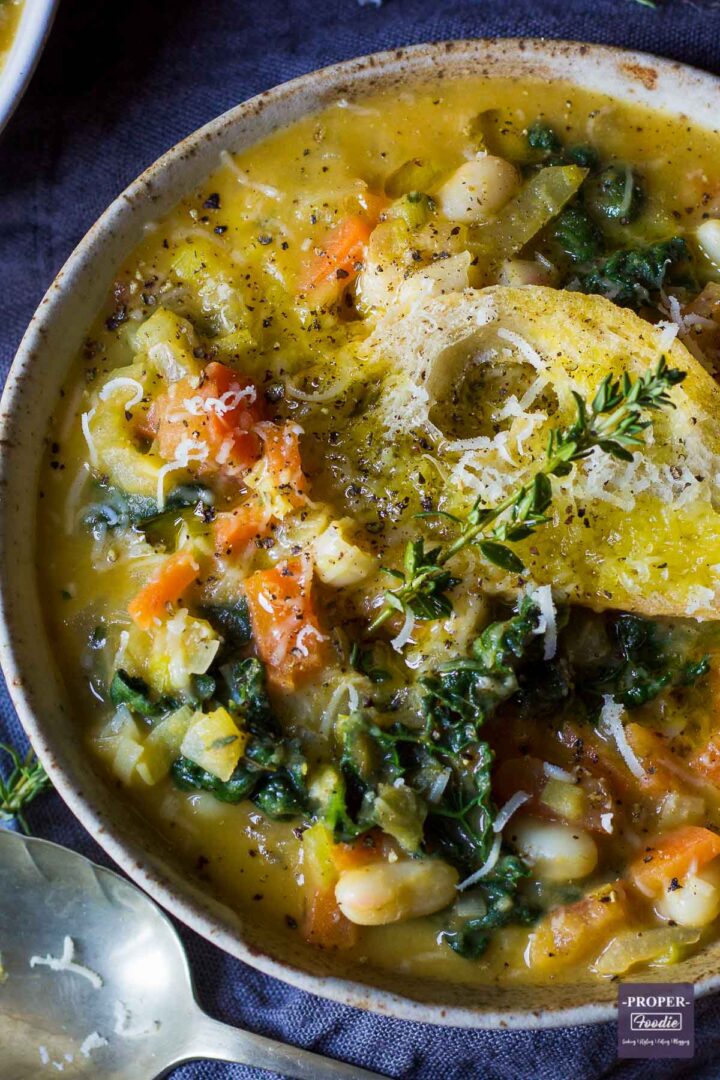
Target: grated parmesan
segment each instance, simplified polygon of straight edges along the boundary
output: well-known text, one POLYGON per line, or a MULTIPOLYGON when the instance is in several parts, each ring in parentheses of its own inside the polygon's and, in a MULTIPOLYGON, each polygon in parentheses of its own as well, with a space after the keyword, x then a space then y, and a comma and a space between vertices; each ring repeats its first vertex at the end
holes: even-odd
POLYGON ((549 778, 568 783, 575 783, 576 779, 575 775, 549 762, 544 761, 543 764, 543 771, 549 778))
POLYGON ((523 357, 537 370, 541 370, 545 367, 545 363, 539 353, 531 346, 529 342, 516 332, 502 326, 497 332, 497 337, 514 345, 523 357))
POLYGON ((557 632, 556 610, 552 596, 552 590, 550 585, 543 585, 534 590, 531 595, 537 602, 541 617, 537 633, 544 633, 544 648, 543 659, 547 661, 553 659, 556 654, 558 637, 557 632))
POLYGON ((518 791, 503 805, 497 813, 493 826, 493 832, 500 834, 514 813, 526 802, 531 799, 531 795, 523 791, 518 791))
POLYGON ((183 470, 187 468, 191 461, 203 462, 207 459, 209 451, 207 444, 196 439, 187 438, 178 443, 176 459, 162 466, 158 471, 156 500, 159 510, 163 510, 165 505, 165 477, 171 472, 183 470))
POLYGON ((457 886, 457 891, 462 891, 489 875, 497 862, 500 852, 502 841, 501 833, 497 832, 491 850, 485 863, 475 872, 457 886))
POLYGON ((133 394, 125 403, 125 409, 129 410, 142 402, 144 395, 144 389, 142 385, 138 380, 128 377, 119 376, 110 380, 100 391, 98 396, 100 400, 104 401, 119 388, 133 389, 133 394))
POLYGON ((89 1057, 92 1051, 104 1047, 108 1045, 108 1040, 102 1036, 96 1030, 87 1036, 80 1046, 80 1052, 84 1057, 89 1057))
POLYGON ((645 774, 645 769, 637 756, 629 745, 621 718, 625 711, 622 705, 614 701, 611 695, 604 695, 600 721, 615 741, 618 751, 630 771, 636 778, 641 779, 645 774))
POLYGON ((75 947, 72 938, 65 936, 63 942, 63 951, 62 956, 58 958, 48 955, 44 957, 38 956, 32 956, 29 961, 30 967, 45 966, 56 972, 70 972, 86 978, 97 991, 103 987, 103 980, 97 973, 85 966, 74 962, 75 947))
POLYGON ((98 457, 97 450, 90 427, 90 424, 95 412, 94 408, 82 413, 81 418, 81 426, 82 432, 88 447, 90 463, 93 468, 97 468, 98 464, 98 457))
POLYGON ((395 638, 392 639, 390 643, 395 651, 401 652, 410 639, 415 625, 415 616, 409 608, 406 612, 404 621, 401 629, 395 638))

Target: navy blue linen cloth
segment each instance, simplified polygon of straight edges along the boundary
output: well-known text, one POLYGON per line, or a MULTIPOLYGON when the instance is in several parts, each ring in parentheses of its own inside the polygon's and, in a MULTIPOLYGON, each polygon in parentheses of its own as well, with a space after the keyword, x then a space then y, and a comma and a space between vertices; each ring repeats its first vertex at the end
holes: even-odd
MULTIPOLYGON (((52 36, 30 89, 0 142, 0 371, 4 377, 30 317, 60 266, 105 207, 135 176, 175 142, 235 104, 275 84, 333 62, 390 47, 431 40, 486 36, 542 36, 601 42, 643 49, 720 73, 720 3, 667 0, 655 11, 631 0, 383 0, 270 0, 264 4, 247 0, 62 0, 52 36)), ((259 974, 181 927, 203 1006, 217 1018, 397 1077, 427 1079, 541 1080, 671 1077, 720 1078, 720 998, 705 999, 696 1007, 697 1053, 693 1062, 617 1062, 615 1024, 542 1032, 482 1032, 439 1028, 374 1016, 306 994, 259 974)), ((28 814, 33 833, 67 845, 107 865, 109 861, 54 793, 42 797, 28 814)), ((198 1062, 177 1069, 174 1080, 258 1080, 267 1073, 240 1066, 198 1062)), ((26 745, 3 685, 0 689, 0 740, 26 745)))

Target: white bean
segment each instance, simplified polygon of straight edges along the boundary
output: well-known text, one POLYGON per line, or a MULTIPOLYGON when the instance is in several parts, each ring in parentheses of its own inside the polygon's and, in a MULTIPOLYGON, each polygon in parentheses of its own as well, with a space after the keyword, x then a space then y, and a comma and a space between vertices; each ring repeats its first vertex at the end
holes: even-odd
POLYGON ((564 824, 525 817, 514 819, 507 831, 508 837, 540 877, 548 881, 565 881, 586 877, 595 869, 598 859, 597 847, 592 837, 585 830, 564 824))
POLYGON ((666 888, 656 905, 656 911, 662 917, 673 921, 684 927, 701 928, 714 921, 720 912, 720 863, 716 860, 709 866, 680 880, 677 888, 666 888))
POLYGON ((450 220, 471 224, 485 220, 500 209, 516 191, 519 185, 519 175, 513 164, 499 157, 487 155, 460 165, 437 193, 436 200, 443 215, 450 220))
POLYGON ((395 863, 379 863, 345 871, 341 874, 335 890, 336 900, 343 914, 352 922, 361 925, 383 925, 430 914, 448 906, 455 899, 458 876, 456 869, 438 859, 401 860, 395 863))
POLYGON ((709 259, 717 265, 720 265, 720 219, 709 219, 698 226, 696 233, 697 239, 702 249, 709 259))
POLYGON ((500 266, 499 283, 511 287, 544 286, 552 284, 552 272, 536 260, 511 259, 506 261, 500 266))

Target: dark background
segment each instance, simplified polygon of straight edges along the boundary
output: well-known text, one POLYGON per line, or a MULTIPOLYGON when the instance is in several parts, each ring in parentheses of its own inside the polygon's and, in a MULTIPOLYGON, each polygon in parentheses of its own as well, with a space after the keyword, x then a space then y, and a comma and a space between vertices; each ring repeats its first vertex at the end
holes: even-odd
MULTIPOLYGON (((291 2, 236 0, 62 0, 50 41, 28 93, 0 141, 0 377, 5 374, 30 317, 60 266, 105 207, 133 178, 175 142, 235 104, 275 84, 329 63, 393 46, 440 39, 486 36, 542 36, 608 43, 647 50, 720 73, 720 3, 667 0, 655 11, 630 0, 389 0, 379 7, 350 0, 295 0, 291 2)), ((703 1080, 720 1078, 720 1006, 713 998, 697 1003, 697 1055, 692 1062, 616 1062, 614 1024, 543 1033, 487 1033, 433 1028, 372 1016, 324 1001, 268 979, 183 930, 203 1005, 215 1016, 396 1076, 422 1080, 515 1080, 694 1077, 703 1080)), ((43 797, 28 814, 34 832, 109 862, 54 794, 43 797)), ((194 1063, 176 1071, 175 1078, 255 1080, 266 1074, 239 1066, 194 1063)), ((0 685, 0 737, 21 745, 24 737, 0 685)))

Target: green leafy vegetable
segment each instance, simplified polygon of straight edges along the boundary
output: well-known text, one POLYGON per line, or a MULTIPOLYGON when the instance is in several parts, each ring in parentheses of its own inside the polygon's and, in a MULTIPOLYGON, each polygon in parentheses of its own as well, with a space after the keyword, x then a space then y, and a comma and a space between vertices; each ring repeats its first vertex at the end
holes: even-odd
POLYGON ((448 594, 455 581, 445 565, 460 551, 469 546, 477 546, 489 560, 513 572, 522 572, 523 565, 505 544, 527 538, 550 519, 545 515, 552 502, 551 477, 567 476, 575 464, 597 449, 628 462, 643 443, 643 433, 652 423, 643 414, 672 406, 667 390, 683 381, 686 373, 668 367, 663 356, 656 367, 634 380, 626 373, 617 381, 608 376, 602 381, 594 398, 589 405, 575 393, 577 417, 570 427, 551 429, 544 462, 531 480, 517 488, 495 507, 485 507, 478 498, 464 518, 445 513, 439 514, 459 526, 459 534, 452 543, 426 550, 421 540, 411 541, 406 548, 404 571, 392 570, 392 574, 400 583, 398 587, 385 593, 383 605, 369 629, 374 632, 396 612, 422 619, 438 618, 452 611, 452 602, 448 594))
POLYGON ((575 263, 586 263, 597 257, 602 252, 604 244, 602 234, 585 210, 581 206, 574 203, 563 210, 554 223, 551 233, 552 237, 562 250, 575 263))
POLYGON ((529 925, 537 918, 538 912, 533 906, 520 902, 517 896, 519 883, 531 873, 526 864, 516 856, 504 855, 499 860, 491 874, 480 882, 473 889, 480 907, 484 907, 484 913, 463 918, 453 917, 450 928, 442 932, 441 937, 455 952, 467 959, 476 959, 484 953, 489 943, 492 930, 514 923, 529 925))
POLYGON ((572 164, 543 167, 526 180, 517 195, 510 199, 491 221, 469 231, 469 248, 486 266, 489 274, 503 261, 517 254, 558 215, 563 208, 578 192, 587 174, 587 170, 572 164))
POLYGON ((663 286, 670 269, 685 261, 689 254, 686 242, 682 237, 675 237, 643 248, 619 250, 579 275, 566 286, 581 292, 602 295, 622 306, 639 307, 649 302, 663 286))
POLYGON ((172 765, 171 776, 176 786, 186 790, 205 790, 221 801, 235 803, 251 798, 262 812, 274 819, 295 817, 302 813, 308 802, 306 783, 307 763, 297 740, 285 736, 272 710, 267 692, 264 665, 252 657, 224 666, 221 671, 229 695, 228 706, 250 736, 241 759, 229 780, 223 781, 180 755, 172 765))
POLYGON ((527 134, 527 140, 530 147, 547 155, 559 153, 562 149, 562 143, 552 126, 538 120, 529 127, 527 134))
POLYGON ((590 683, 590 689, 601 694, 612 694, 614 699, 630 709, 646 704, 667 688, 691 685, 709 671, 709 656, 690 661, 680 656, 673 646, 672 635, 657 623, 631 614, 622 614, 615 620, 612 629, 620 659, 600 672, 590 683))
POLYGON ((214 493, 202 484, 188 484, 177 487, 167 496, 164 509, 160 512, 156 500, 150 497, 129 493, 104 481, 99 481, 96 485, 97 498, 86 508, 82 519, 84 524, 96 538, 101 537, 109 530, 134 526, 145 526, 158 517, 200 504, 209 509, 214 505, 214 493))
POLYGON ((200 608, 199 614, 210 622, 212 626, 221 632, 226 642, 234 648, 247 644, 252 640, 252 630, 248 607, 245 597, 241 596, 235 602, 224 604, 209 604, 200 608))
POLYGON ((109 693, 111 702, 115 706, 126 705, 133 711, 146 718, 153 718, 158 716, 164 711, 162 705, 151 700, 149 686, 143 679, 129 675, 125 670, 119 669, 115 674, 110 685, 109 693))
POLYGON ((588 179, 583 189, 583 197, 586 208, 600 220, 606 219, 617 221, 624 225, 629 224, 637 218, 645 202, 645 193, 642 185, 631 167, 627 165, 609 165, 596 176, 588 179))
POLYGON ((24 758, 12 747, 0 742, 0 749, 10 758, 10 770, 4 778, 0 775, 0 820, 7 822, 17 821, 21 828, 27 835, 30 831, 24 814, 25 810, 34 799, 51 786, 49 777, 31 749, 24 758))

